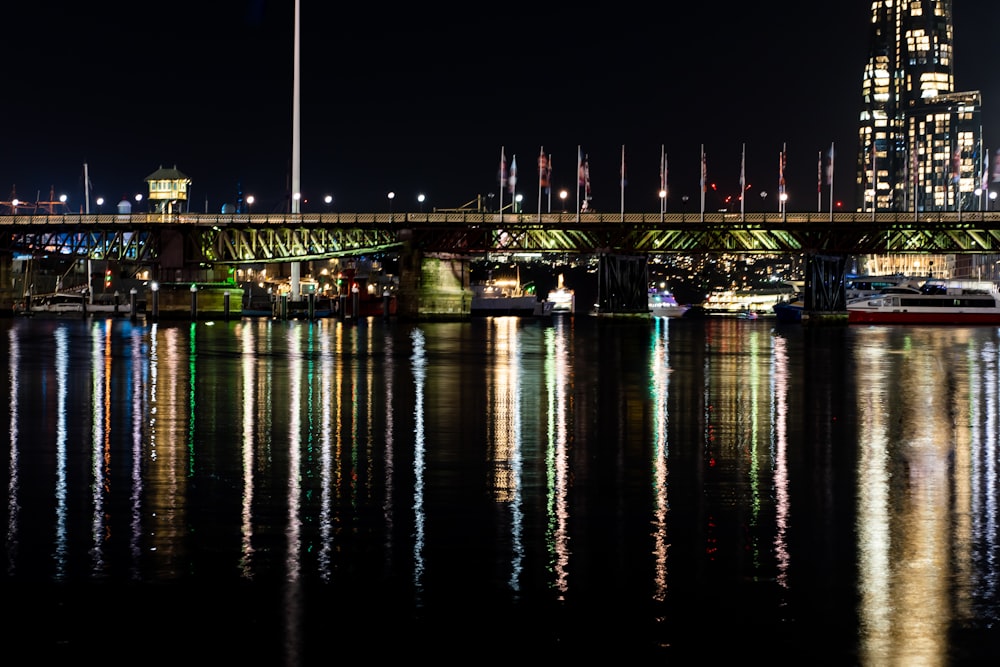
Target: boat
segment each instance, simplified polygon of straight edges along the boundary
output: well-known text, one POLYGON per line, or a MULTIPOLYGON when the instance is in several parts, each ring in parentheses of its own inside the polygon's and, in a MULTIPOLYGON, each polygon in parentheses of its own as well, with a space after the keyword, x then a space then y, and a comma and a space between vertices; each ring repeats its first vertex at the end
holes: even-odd
POLYGON ((549 292, 546 301, 552 304, 552 314, 573 314, 575 311, 575 294, 573 290, 565 287, 564 282, 564 276, 560 273, 558 276, 557 287, 549 292))
POLYGON ((772 287, 744 290, 716 290, 707 295, 702 305, 707 314, 720 315, 737 315, 747 311, 751 311, 759 315, 764 314, 772 314, 774 305, 783 301, 787 301, 796 295, 796 291, 791 285, 791 281, 785 281, 785 286, 779 287, 772 287))
MULTIPOLYGON (((83 291, 61 291, 51 293, 32 295, 23 301, 16 303, 14 308, 15 314, 28 316, 37 315, 77 315, 84 316, 90 314, 131 315, 130 297, 122 299, 117 292, 112 296, 95 301, 90 299, 89 295, 83 291)), ((137 301, 136 313, 141 313, 145 305, 137 301)))
POLYGON ((647 301, 649 310, 652 316, 657 317, 676 317, 683 316, 689 308, 688 306, 679 304, 671 291, 664 285, 650 287, 648 290, 647 301))
POLYGON ((915 282, 919 285, 922 279, 910 277, 903 274, 880 275, 854 274, 848 274, 844 279, 845 302, 849 302, 856 299, 878 294, 888 289, 907 285, 915 282))
POLYGON ((776 320, 780 323, 802 323, 803 315, 805 305, 804 301, 799 299, 788 301, 781 301, 773 305, 772 309, 776 320))
POLYGON ((485 283, 472 285, 472 294, 470 314, 474 316, 544 316, 553 314, 553 306, 551 302, 539 299, 535 293, 533 283, 522 285, 517 279, 501 279, 495 280, 491 278, 485 283))
POLYGON ((976 281, 967 282, 951 280, 928 280, 918 287, 911 284, 890 287, 877 294, 855 299, 847 303, 848 323, 903 324, 1000 324, 1000 295, 995 284, 976 281))

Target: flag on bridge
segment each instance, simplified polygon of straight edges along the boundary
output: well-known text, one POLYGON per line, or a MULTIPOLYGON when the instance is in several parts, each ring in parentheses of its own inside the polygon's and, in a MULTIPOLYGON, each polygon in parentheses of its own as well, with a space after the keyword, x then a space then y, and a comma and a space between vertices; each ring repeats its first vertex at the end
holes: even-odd
POLYGON ((785 193, 786 185, 784 173, 787 162, 786 144, 783 143, 782 149, 779 155, 779 199, 781 194, 785 193))
POLYGON ((507 175, 506 160, 504 150, 502 146, 501 150, 500 167, 499 165, 498 180, 502 191, 507 185, 507 175))
POLYGON ((989 164, 988 160, 989 152, 984 148, 982 152, 982 172, 980 188, 984 192, 988 190, 989 178, 989 164))
POLYGON ((516 188, 517 176, 516 153, 512 158, 510 165, 508 180, 508 190, 510 193, 514 193, 516 188))
POLYGON ((547 190, 550 186, 549 160, 544 151, 543 147, 541 147, 538 159, 539 179, 539 187, 547 190))

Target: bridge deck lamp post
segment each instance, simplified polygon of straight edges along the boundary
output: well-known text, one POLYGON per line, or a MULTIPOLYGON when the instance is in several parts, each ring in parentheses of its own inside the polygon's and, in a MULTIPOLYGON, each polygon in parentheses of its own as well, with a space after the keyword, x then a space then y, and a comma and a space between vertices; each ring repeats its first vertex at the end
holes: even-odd
POLYGON ((559 193, 559 198, 561 203, 561 207, 562 213, 566 213, 566 202, 568 195, 568 190, 562 189, 559 193))
POLYGON ((997 198, 997 192, 992 190, 989 194, 990 206, 990 211, 994 210, 995 206, 995 202, 997 198))
POLYGON ((422 214, 423 211, 423 204, 425 200, 425 195, 423 194, 418 194, 417 198, 419 206, 419 209, 422 214))
POLYGON ((251 212, 251 207, 255 200, 254 195, 248 195, 245 200, 247 207, 247 215, 249 216, 251 212))
POLYGON ((390 222, 393 222, 393 201, 395 197, 395 193, 391 191, 387 195, 387 196, 389 202, 390 222))
POLYGON ((665 189, 660 189, 658 194, 660 201, 660 220, 662 224, 666 208, 666 201, 667 193, 665 189))

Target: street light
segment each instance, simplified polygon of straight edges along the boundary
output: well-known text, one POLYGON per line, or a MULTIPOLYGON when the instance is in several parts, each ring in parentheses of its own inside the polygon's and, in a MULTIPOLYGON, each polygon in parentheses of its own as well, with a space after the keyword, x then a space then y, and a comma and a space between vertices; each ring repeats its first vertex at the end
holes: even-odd
POLYGON ((61 203, 63 208, 62 211, 64 215, 67 212, 66 209, 66 203, 68 198, 66 194, 61 194, 59 198, 60 203, 61 203))
POLYGON ((98 208, 98 214, 102 213, 101 212, 101 206, 102 208, 104 202, 104 198, 102 197, 98 197, 95 202, 98 208))
POLYGON ((665 188, 659 190, 658 195, 660 200, 660 204, 661 222, 662 222, 666 207, 666 202, 667 192, 665 188))
POLYGON ((251 211, 251 207, 255 200, 255 198, 253 195, 249 195, 245 198, 245 202, 247 206, 247 214, 249 215, 251 211))
POLYGON ((997 198, 997 192, 992 190, 989 194, 990 206, 990 211, 994 210, 995 206, 994 202, 997 198))
POLYGON ((395 197, 395 193, 391 191, 387 194, 387 196, 389 202, 390 222, 392 222, 393 218, 393 201, 395 197))
POLYGON ((566 211, 566 200, 568 196, 568 190, 562 189, 559 193, 559 198, 561 202, 562 210, 564 214, 566 211))
POLYGON ((523 195, 519 193, 515 197, 515 212, 520 214, 522 207, 523 195))
POLYGON ((783 216, 786 214, 786 205, 788 198, 788 194, 785 192, 781 192, 779 196, 780 204, 780 209, 783 216))
POLYGON ((425 195, 421 193, 422 194, 418 194, 417 198, 419 205, 419 209, 421 213, 423 210, 423 204, 425 200, 425 195))
POLYGON ((762 190, 760 193, 760 195, 762 203, 762 210, 766 211, 766 198, 768 194, 767 192, 762 190))

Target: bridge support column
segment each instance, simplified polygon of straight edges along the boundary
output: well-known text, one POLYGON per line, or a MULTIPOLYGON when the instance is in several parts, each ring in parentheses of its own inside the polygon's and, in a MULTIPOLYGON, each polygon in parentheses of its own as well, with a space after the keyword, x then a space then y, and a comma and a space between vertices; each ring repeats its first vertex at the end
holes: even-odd
POLYGON ((599 259, 598 281, 598 315, 630 315, 649 314, 648 297, 648 256, 623 256, 602 254, 599 259))
POLYGON ((846 301, 844 283, 848 256, 808 255, 806 259, 806 267, 804 303, 804 322, 813 323, 846 323, 846 301))
POLYGON ((397 316, 406 319, 451 319, 468 317, 471 312, 471 296, 469 260, 463 257, 438 253, 426 254, 408 245, 400 254, 399 261, 400 284, 397 305, 397 316))

